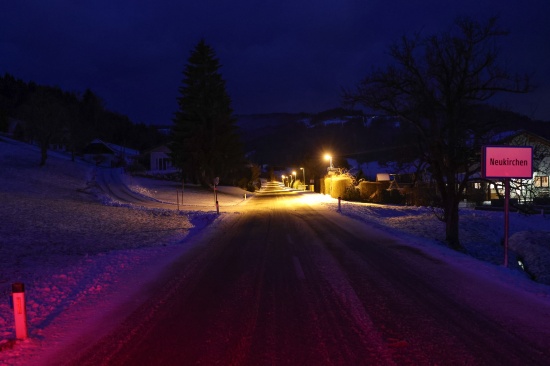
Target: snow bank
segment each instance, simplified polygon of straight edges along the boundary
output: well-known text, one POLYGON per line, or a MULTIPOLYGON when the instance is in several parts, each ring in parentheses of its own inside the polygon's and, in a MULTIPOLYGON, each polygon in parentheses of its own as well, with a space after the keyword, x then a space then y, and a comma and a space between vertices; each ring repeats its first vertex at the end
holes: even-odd
POLYGON ((158 253, 162 253, 165 247, 178 245, 195 226, 202 228, 215 218, 207 212, 138 209, 130 207, 107 206, 98 202, 87 186, 94 167, 81 162, 73 162, 66 156, 54 153, 49 157, 46 166, 38 167, 39 152, 35 147, 9 140, 0 140, 0 215, 3 223, 0 227, 0 340, 13 338, 13 316, 10 306, 11 284, 17 282, 25 283, 28 301, 27 306, 31 336, 38 336, 65 309, 95 294, 102 293, 114 283, 120 275, 131 268, 140 266, 158 253))
MULTIPOLYGON (((379 228, 410 240, 421 241, 446 248, 445 239, 445 225, 437 219, 432 208, 408 206, 398 206, 348 202, 342 201, 342 214, 373 225, 379 228)), ((545 279, 550 275, 550 252, 548 248, 550 244, 550 217, 541 215, 527 215, 519 213, 510 213, 509 244, 509 267, 526 275, 517 260, 521 259, 530 276, 538 282, 548 284, 545 279)), ((503 234, 504 230, 504 212, 480 211, 470 208, 461 208, 460 213, 460 226, 459 230, 460 240, 467 254, 472 257, 496 265, 502 265, 504 260, 503 234)), ((337 210, 337 201, 326 195, 319 195, 311 198, 333 210, 337 210)))
POLYGON ((531 275, 535 281, 550 285, 550 231, 542 231, 538 232, 528 231, 523 231, 513 234, 509 239, 509 246, 516 254, 518 258, 525 267, 525 271, 531 275))

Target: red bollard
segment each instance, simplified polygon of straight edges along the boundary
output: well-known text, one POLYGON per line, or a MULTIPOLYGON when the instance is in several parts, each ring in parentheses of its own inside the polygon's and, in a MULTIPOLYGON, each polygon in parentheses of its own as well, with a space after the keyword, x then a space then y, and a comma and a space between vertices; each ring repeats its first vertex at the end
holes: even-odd
POLYGON ((16 339, 26 339, 28 336, 27 325, 25 300, 24 285, 23 283, 12 283, 12 292, 14 315, 15 321, 16 339))

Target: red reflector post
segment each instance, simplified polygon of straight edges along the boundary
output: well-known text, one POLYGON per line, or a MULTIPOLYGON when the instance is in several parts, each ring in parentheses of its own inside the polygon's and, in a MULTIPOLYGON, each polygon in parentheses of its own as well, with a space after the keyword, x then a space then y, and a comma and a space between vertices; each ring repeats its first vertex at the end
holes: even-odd
POLYGON ((12 294, 14 314, 15 323, 16 339, 25 339, 28 337, 27 324, 26 311, 25 296, 24 283, 12 283, 12 294))

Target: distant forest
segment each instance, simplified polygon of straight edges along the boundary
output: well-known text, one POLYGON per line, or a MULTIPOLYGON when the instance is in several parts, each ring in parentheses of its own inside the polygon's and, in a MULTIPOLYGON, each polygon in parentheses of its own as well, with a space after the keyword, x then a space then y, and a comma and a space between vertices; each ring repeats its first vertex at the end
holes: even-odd
MULTIPOLYGON (((404 160, 415 153, 415 132, 413 128, 394 117, 369 115, 360 110, 351 110, 343 108, 335 108, 317 113, 279 113, 236 116, 241 138, 244 145, 248 161, 253 164, 276 167, 305 166, 308 172, 318 177, 325 173, 327 164, 322 158, 325 152, 333 154, 335 166, 346 167, 346 158, 353 158, 361 162, 377 161, 383 162, 404 160)), ((126 116, 107 110, 99 96, 87 89, 82 93, 64 91, 57 87, 43 86, 17 79, 8 73, 0 78, 0 132, 8 132, 10 118, 21 121, 13 135, 23 141, 52 145, 61 144, 74 153, 78 153, 92 140, 98 138, 108 142, 144 151, 168 142, 170 136, 160 133, 158 126, 134 123, 126 116)), ((526 130, 550 140, 550 122, 535 121, 524 116, 486 106, 479 106, 479 116, 499 120, 499 130, 526 130)))
MULTIPOLYGON (((323 155, 329 152, 333 157, 334 166, 347 167, 346 158, 352 158, 360 162, 398 162, 409 163, 418 152, 417 147, 416 131, 411 125, 401 122, 396 117, 367 115, 363 111, 341 108, 334 108, 316 114, 300 113, 280 113, 237 116, 248 159, 257 164, 267 164, 280 167, 290 167, 297 164, 304 166, 318 177, 326 173, 327 162, 323 161, 323 155)), ((526 130, 550 140, 550 122, 534 121, 525 116, 483 105, 478 107, 478 116, 480 120, 488 119, 499 122, 495 132, 526 130)))
POLYGON ((27 82, 20 80, 9 74, 6 74, 0 78, 0 132, 7 132, 10 127, 10 120, 19 121, 13 131, 14 137, 20 140, 39 144, 58 145, 64 146, 70 151, 78 153, 92 140, 98 138, 105 141, 143 151, 164 143, 168 137, 160 133, 156 127, 143 124, 135 124, 126 116, 107 110, 101 98, 88 89, 82 93, 64 91, 57 87, 39 85, 31 81, 27 82))

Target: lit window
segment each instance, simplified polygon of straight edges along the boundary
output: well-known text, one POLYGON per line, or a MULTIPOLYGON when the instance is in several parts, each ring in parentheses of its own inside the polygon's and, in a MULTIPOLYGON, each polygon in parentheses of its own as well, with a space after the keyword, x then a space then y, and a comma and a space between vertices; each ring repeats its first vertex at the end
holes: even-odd
POLYGON ((535 187, 542 188, 548 188, 549 186, 549 177, 547 176, 535 176, 534 179, 534 183, 535 187))

